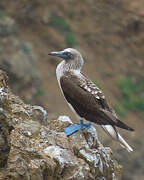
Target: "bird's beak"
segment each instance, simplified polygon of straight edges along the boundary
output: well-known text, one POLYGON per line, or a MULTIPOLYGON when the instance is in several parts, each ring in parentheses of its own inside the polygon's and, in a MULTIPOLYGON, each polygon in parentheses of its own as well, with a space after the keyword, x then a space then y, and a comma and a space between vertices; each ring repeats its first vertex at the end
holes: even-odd
POLYGON ((66 54, 65 56, 64 51, 60 51, 58 52, 52 52, 48 53, 48 55, 55 56, 65 59, 66 54))

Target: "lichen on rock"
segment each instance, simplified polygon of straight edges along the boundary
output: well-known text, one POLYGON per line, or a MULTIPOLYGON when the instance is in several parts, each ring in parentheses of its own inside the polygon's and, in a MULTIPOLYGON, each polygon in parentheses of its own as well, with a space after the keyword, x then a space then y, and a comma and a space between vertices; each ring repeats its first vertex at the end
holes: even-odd
POLYGON ((11 92, 7 85, 7 76, 2 70, 0 73, 0 122, 0 153, 1 151, 0 160, 0 179, 5 180, 80 180, 113 180, 120 179, 120 174, 121 166, 115 163, 111 158, 111 152, 110 148, 104 148, 98 139, 96 130, 93 126, 89 129, 84 131, 79 131, 68 137, 64 133, 64 128, 72 123, 68 116, 61 116, 57 119, 50 119, 43 107, 24 104, 20 99, 13 94, 11 92))

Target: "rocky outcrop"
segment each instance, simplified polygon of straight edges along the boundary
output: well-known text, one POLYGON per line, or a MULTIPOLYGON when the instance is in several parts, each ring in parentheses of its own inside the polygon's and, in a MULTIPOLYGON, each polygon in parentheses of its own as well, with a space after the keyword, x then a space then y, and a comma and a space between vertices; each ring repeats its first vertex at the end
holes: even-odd
POLYGON ((103 179, 112 180, 120 179, 121 170, 121 166, 111 159, 111 152, 110 148, 104 148, 98 139, 95 127, 92 127, 86 131, 80 132, 80 131, 68 137, 64 134, 64 128, 73 123, 71 121, 67 116, 61 116, 57 119, 49 119, 46 110, 39 106, 33 106, 25 104, 17 97, 13 95, 7 85, 7 75, 2 71, 0 71, 0 142, 0 179, 3 180, 74 180, 80 180, 85 179, 90 180, 101 180, 103 179))
MULTIPOLYGON (((143 31, 144 27, 144 0, 137 1, 131 0, 127 1, 123 0, 100 0, 87 0, 83 1, 71 0, 57 0, 53 1, 49 0, 0 0, 0 51, 1 55, 0 60, 0 67, 7 72, 10 78, 9 84, 13 91, 28 102, 39 104, 49 107, 49 112, 52 112, 54 106, 58 113, 67 111, 62 97, 59 93, 59 89, 57 89, 55 75, 56 59, 48 58, 47 53, 54 50, 61 50, 69 46, 65 40, 67 37, 67 32, 71 32, 79 43, 76 48, 82 53, 86 62, 85 71, 90 78, 95 82, 99 82, 111 104, 118 104, 121 102, 120 97, 120 91, 118 87, 118 83, 119 77, 129 77, 140 84, 143 84, 144 76, 143 70, 144 68, 144 45, 143 43, 144 35, 143 31), (41 86, 34 87, 35 82, 39 79, 36 74, 39 70, 41 74, 41 86), (35 59, 39 59, 36 63, 37 69, 35 69, 35 59), (48 84, 49 81, 53 82, 50 87, 48 84), (39 93, 37 96, 34 94, 39 93)), ((143 160, 144 142, 140 140, 143 135, 143 114, 135 113, 129 113, 126 120, 129 125, 131 124, 135 129, 135 133, 132 135, 126 132, 122 132, 134 149, 133 155, 129 157, 126 151, 116 148, 114 155, 124 167, 123 175, 123 179, 143 180, 143 160)), ((106 139, 106 144, 115 146, 110 139, 106 139)), ((143 90, 141 96, 143 100, 144 95, 143 90)), ((104 135, 102 133, 100 137, 104 135)))

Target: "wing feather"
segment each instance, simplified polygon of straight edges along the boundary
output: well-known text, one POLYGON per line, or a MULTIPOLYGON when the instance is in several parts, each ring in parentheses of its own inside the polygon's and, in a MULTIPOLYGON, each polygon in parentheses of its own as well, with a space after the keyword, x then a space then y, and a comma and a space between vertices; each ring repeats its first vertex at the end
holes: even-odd
POLYGON ((115 126, 113 125, 129 130, 133 130, 123 123, 120 123, 115 113, 111 107, 110 107, 105 98, 103 93, 93 82, 88 80, 86 77, 81 74, 81 77, 78 76, 70 73, 64 75, 60 78, 60 82, 63 93, 66 99, 72 106, 80 117, 84 118, 89 121, 94 122, 101 125, 105 125, 109 124, 115 126))
POLYGON ((102 92, 96 85, 92 84, 92 89, 89 83, 85 79, 81 79, 74 75, 70 75, 68 76, 62 76, 60 80, 62 90, 67 101, 72 105, 75 110, 79 115, 80 116, 86 119, 86 120, 94 122, 98 124, 112 124, 117 122, 116 118, 114 118, 113 116, 115 115, 111 115, 113 118, 110 118, 103 110, 111 111, 110 110, 110 108, 106 101, 102 92), (94 92, 95 89, 95 93, 93 94, 92 95, 92 91, 94 92))

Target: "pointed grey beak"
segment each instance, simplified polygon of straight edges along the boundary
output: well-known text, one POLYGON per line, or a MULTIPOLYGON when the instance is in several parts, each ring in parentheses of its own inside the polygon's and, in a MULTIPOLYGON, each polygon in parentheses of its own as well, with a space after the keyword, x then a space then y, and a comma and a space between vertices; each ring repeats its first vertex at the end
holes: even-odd
POLYGON ((47 54, 49 55, 59 57, 65 60, 66 60, 66 61, 71 59, 71 57, 70 53, 65 50, 57 52, 51 52, 47 54))
POLYGON ((57 52, 52 52, 48 53, 48 55, 55 56, 65 59, 65 55, 64 51, 61 51, 57 52))

